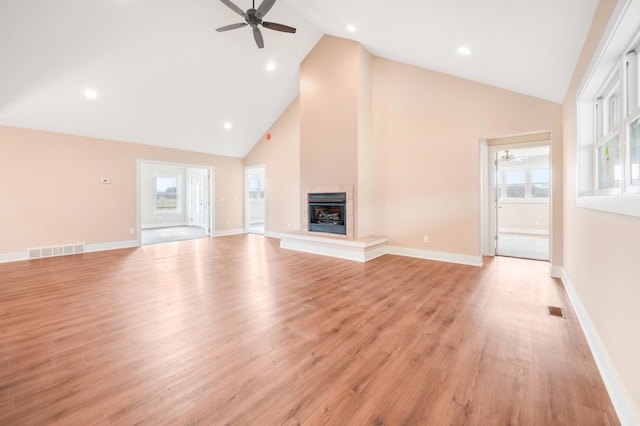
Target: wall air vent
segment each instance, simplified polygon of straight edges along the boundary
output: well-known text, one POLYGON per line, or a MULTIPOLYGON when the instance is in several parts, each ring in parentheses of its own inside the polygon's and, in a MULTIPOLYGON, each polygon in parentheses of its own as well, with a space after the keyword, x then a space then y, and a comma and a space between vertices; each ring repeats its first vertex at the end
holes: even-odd
POLYGON ((36 248, 32 248, 28 249, 28 259, 34 259, 61 256, 84 253, 85 249, 85 243, 76 243, 74 244, 55 246, 36 248))

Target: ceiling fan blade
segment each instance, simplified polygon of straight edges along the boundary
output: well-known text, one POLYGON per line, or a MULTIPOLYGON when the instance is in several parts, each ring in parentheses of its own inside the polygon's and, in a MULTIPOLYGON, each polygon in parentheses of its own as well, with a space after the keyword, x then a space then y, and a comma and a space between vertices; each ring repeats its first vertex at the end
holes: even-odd
POLYGON ((269 11, 275 2, 275 0, 264 0, 260 5, 257 10, 256 15, 261 18, 265 16, 269 11))
POLYGON ((296 28, 295 28, 281 24, 269 22, 262 22, 262 26, 267 29, 290 33, 294 33, 296 32, 296 28))
POLYGON ((232 24, 217 28, 216 29, 217 32, 222 32, 231 30, 244 27, 248 25, 247 23, 239 23, 235 24, 232 24))
POLYGON ((247 19, 247 16, 245 12, 229 0, 220 0, 220 1, 238 14, 244 18, 247 19))
POLYGON ((260 49, 264 48, 264 43, 262 35, 258 27, 254 27, 253 29, 253 33, 255 41, 257 45, 260 49))

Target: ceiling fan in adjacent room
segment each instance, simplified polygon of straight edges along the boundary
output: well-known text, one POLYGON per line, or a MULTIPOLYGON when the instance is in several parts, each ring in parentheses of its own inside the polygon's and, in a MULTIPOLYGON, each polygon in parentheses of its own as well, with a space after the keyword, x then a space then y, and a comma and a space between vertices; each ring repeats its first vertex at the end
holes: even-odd
POLYGON ((276 23, 263 21, 262 18, 269 12, 276 0, 264 0, 256 10, 255 5, 255 0, 252 1, 252 8, 245 12, 229 0, 219 0, 235 12, 244 18, 246 22, 227 25, 216 29, 217 32, 222 32, 244 27, 248 25, 252 27, 255 41, 259 49, 264 48, 264 41, 259 26, 272 30, 290 33, 296 33, 296 28, 276 23))
POLYGON ((500 158, 501 161, 514 161, 512 160, 518 161, 522 161, 522 158, 519 158, 515 156, 516 155, 510 153, 510 150, 505 150, 505 152, 500 158))

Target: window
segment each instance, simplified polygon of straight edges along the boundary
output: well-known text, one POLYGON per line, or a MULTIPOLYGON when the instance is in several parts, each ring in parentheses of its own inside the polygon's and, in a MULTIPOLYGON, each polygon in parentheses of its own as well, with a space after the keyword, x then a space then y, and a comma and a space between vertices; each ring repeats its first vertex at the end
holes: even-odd
POLYGON ((550 173, 548 167, 543 169, 535 169, 531 171, 531 196, 534 198, 548 198, 549 196, 550 173))
POLYGON ((155 213, 159 214, 174 213, 180 213, 181 200, 180 199, 180 180, 178 175, 155 175, 155 197, 154 201, 155 207, 155 213))
POLYGON ((526 183, 525 170, 509 170, 505 172, 506 196, 508 198, 525 198, 526 183))
POLYGON ((249 178, 249 199, 264 199, 264 180, 256 178, 249 178))
POLYGON ((632 185, 640 185, 640 119, 636 119, 630 126, 629 145, 630 145, 629 152, 629 163, 630 169, 628 173, 630 177, 632 185))
POLYGON ((613 18, 617 24, 611 33, 603 38, 609 41, 600 53, 586 78, 577 101, 578 127, 577 167, 578 171, 578 206, 640 216, 640 106, 639 101, 640 71, 637 63, 640 50, 640 0, 621 1, 613 18))
POLYGON ((516 200, 531 201, 531 199, 537 199, 544 202, 549 197, 550 179, 550 173, 548 168, 528 168, 520 168, 502 169, 500 173, 498 193, 501 200, 516 200))

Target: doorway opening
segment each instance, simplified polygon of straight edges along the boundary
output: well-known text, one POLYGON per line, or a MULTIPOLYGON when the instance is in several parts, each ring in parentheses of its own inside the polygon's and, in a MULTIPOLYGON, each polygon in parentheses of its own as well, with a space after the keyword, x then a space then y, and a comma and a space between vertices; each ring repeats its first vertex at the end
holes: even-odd
POLYGON ((245 168, 245 207, 245 229, 250 233, 264 235, 266 227, 266 166, 252 166, 245 168))
POLYGON ((496 256, 504 256, 546 261, 550 261, 551 192, 550 140, 516 143, 503 143, 490 146, 483 145, 483 155, 485 163, 483 198, 483 255, 496 256))
POLYGON ((138 160, 138 167, 138 242, 142 245, 209 237, 213 229, 213 212, 210 201, 213 197, 213 168, 204 166, 138 160))

